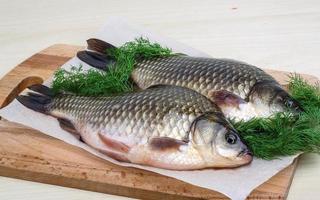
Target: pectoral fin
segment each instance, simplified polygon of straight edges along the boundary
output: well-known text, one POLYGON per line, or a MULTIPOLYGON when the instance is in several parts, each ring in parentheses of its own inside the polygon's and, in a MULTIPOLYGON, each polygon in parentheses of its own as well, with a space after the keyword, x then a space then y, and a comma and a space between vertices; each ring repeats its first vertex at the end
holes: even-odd
POLYGON ((72 134, 77 138, 80 140, 81 140, 80 134, 79 133, 74 126, 71 121, 68 120, 63 118, 57 118, 58 121, 61 128, 66 131, 72 134))
POLYGON ((177 150, 183 145, 187 145, 187 142, 180 140, 172 138, 166 137, 159 137, 155 138, 152 138, 149 142, 149 144, 152 150, 166 151, 167 150, 177 150))
POLYGON ((240 103, 241 104, 247 103, 244 99, 237 95, 233 93, 226 90, 220 90, 218 91, 213 91, 209 92, 209 98, 214 102, 220 107, 225 107, 223 106, 232 107, 239 107, 240 103))

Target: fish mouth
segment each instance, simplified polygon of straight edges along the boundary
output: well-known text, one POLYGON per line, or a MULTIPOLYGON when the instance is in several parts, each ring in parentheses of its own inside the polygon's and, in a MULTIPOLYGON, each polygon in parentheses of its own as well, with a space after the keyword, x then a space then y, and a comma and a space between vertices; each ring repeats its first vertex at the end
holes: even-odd
POLYGON ((245 156, 243 155, 248 155, 252 156, 253 155, 251 151, 250 150, 245 148, 246 149, 244 149, 240 152, 239 153, 237 156, 238 157, 245 156))
POLYGON ((248 149, 244 149, 236 156, 238 157, 245 161, 245 163, 250 163, 252 161, 253 157, 253 153, 248 149))

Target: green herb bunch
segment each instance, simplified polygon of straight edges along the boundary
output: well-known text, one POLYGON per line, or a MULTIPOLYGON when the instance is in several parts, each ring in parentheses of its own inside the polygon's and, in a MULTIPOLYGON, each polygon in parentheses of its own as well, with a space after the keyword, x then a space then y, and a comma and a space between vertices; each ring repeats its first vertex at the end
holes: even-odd
POLYGON ((133 84, 130 80, 130 76, 135 64, 136 60, 144 58, 150 58, 168 56, 173 55, 171 49, 162 47, 157 43, 152 43, 147 39, 139 38, 134 41, 129 42, 118 48, 110 49, 105 53, 115 60, 114 64, 108 66, 108 71, 103 71, 92 69, 86 71, 81 68, 83 67, 72 67, 70 71, 63 69, 56 71, 53 82, 52 87, 55 92, 66 91, 81 95, 88 95, 93 96, 114 94, 132 91, 133 89, 133 84))

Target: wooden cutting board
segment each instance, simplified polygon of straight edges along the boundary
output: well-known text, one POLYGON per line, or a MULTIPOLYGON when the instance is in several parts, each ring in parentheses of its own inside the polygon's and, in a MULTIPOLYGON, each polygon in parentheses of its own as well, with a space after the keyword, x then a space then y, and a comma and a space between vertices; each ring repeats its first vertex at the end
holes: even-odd
MULTIPOLYGON (((77 147, 72 146, 61 141, 24 126, 1 119, 0 124, 0 175, 10 177, 75 188, 131 197, 147 199, 160 199, 164 198, 169 199, 228 199, 223 194, 213 191, 188 184, 181 181, 151 172, 133 168, 127 168, 115 165, 96 157, 85 151, 77 147)), ((76 54, 77 51, 84 47, 61 44, 56 44, 34 55, 20 64, 0 80, 0 105, 3 107, 12 101, 24 88, 36 83, 40 83, 51 76, 56 69, 76 54)), ((297 164, 296 160, 292 165, 283 170, 262 185, 257 188, 250 194, 249 199, 285 199, 287 195, 294 173, 297 164)), ((287 77, 287 73, 283 72, 267 70, 267 72, 284 84, 287 77)), ((314 76, 304 76, 311 82, 318 81, 314 76)))

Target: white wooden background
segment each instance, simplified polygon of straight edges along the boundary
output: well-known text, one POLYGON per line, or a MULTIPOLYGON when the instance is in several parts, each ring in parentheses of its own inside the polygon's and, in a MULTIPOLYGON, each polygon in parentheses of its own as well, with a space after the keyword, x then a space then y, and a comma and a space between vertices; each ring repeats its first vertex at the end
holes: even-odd
MULTIPOLYGON (((46 1, 36 0, 0 0, 0 77, 29 56, 55 43, 63 43, 81 45, 85 45, 84 41, 101 27, 108 16, 121 16, 127 18, 133 23, 144 26, 150 29, 209 53, 214 57, 223 57, 241 60, 265 68, 269 68, 313 74, 320 78, 320 0, 297 0, 239 1, 187 0, 183 1, 165 0, 158 1, 150 0, 116 0, 100 1, 96 0, 76 1, 50 0, 46 1)), ((12 199, 19 200, 34 199, 49 200, 64 199, 73 200, 92 199, 123 199, 125 198, 103 194, 0 177, 0 199, 12 199)), ((320 199, 320 155, 308 154, 302 156, 287 199, 320 199)))

